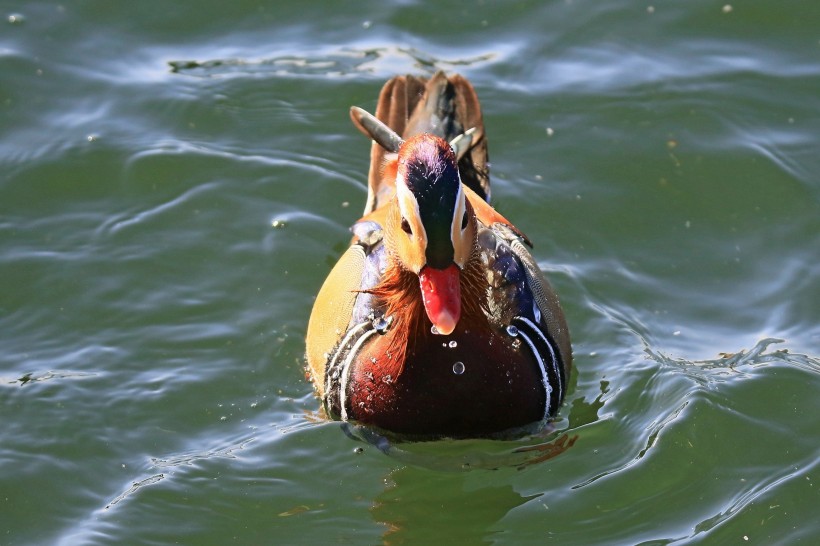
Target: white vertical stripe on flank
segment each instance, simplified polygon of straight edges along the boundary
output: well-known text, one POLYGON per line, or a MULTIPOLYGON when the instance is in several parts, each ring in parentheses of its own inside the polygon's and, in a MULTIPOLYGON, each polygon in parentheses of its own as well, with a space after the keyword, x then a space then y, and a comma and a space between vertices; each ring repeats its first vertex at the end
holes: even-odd
POLYGON ((522 321, 535 331, 536 335, 538 335, 548 348, 550 352, 551 361, 558 385, 557 386, 559 390, 559 400, 563 399, 563 388, 560 370, 558 368, 558 362, 555 355, 555 352, 552 345, 537 325, 525 317, 518 316, 516 318, 522 321))
POLYGON ((348 419, 346 407, 347 387, 350 370, 351 365, 361 347, 368 338, 377 333, 377 330, 373 329, 364 333, 356 342, 350 350, 344 362, 341 379, 340 391, 339 395, 340 399, 341 419, 346 422, 348 419))
POLYGON ((330 362, 326 364, 325 371, 326 376, 325 379, 325 392, 326 394, 330 391, 331 372, 336 365, 336 363, 345 346, 349 343, 351 338, 361 329, 365 327, 370 323, 364 322, 355 326, 348 331, 339 343, 335 352, 330 362))
POLYGON ((538 362, 542 377, 542 381, 545 391, 545 403, 543 419, 547 419, 549 416, 551 388, 549 384, 548 378, 544 363, 534 344, 528 335, 523 330, 519 329, 517 334, 526 342, 534 356, 538 362))

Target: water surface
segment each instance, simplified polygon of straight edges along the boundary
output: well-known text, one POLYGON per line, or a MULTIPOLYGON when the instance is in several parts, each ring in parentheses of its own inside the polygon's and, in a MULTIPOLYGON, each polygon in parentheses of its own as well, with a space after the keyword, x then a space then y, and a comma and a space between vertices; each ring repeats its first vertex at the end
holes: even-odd
POLYGON ((814 544, 819 540, 820 380, 820 92, 820 3, 805 1, 648 3, 624 1, 366 3, 332 7, 293 2, 0 3, 0 544, 543 544, 814 544), (535 241, 535 256, 559 292, 572 331, 576 365, 572 388, 551 432, 515 441, 442 442, 385 446, 353 439, 336 423, 323 422, 303 369, 303 337, 313 296, 348 239, 347 229, 364 207, 368 146, 346 116, 352 103, 372 110, 381 83, 397 73, 431 74, 438 69, 461 72, 473 81, 483 104, 490 145, 495 205, 535 241))

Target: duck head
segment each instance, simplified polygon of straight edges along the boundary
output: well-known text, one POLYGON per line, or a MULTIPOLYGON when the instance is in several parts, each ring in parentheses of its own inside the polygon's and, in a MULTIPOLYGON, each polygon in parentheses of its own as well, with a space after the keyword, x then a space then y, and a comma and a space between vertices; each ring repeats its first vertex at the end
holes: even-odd
POLYGON ((453 148, 459 149, 459 154, 465 153, 471 139, 472 129, 457 137, 452 144, 435 135, 423 133, 404 140, 378 119, 359 107, 351 107, 351 118, 356 126, 389 152, 397 154, 396 165, 395 194, 388 213, 384 231, 385 243, 391 255, 402 269, 418 276, 424 307, 428 318, 438 332, 445 335, 452 333, 461 317, 461 274, 476 247, 477 227, 474 212, 464 193, 458 169, 458 157, 453 148))
POLYGON ((402 267, 418 276, 424 307, 429 320, 440 334, 449 334, 455 329, 461 314, 461 273, 475 249, 476 227, 472 209, 466 199, 460 179, 456 156, 449 144, 439 137, 426 133, 409 138, 401 144, 398 150, 395 205, 388 217, 384 239, 402 267))

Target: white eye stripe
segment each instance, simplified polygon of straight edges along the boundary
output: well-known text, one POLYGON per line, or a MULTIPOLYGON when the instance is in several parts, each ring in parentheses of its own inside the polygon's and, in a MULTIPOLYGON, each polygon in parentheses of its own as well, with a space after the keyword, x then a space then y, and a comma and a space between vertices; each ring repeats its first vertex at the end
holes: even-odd
POLYGON ((455 207, 452 221, 451 234, 451 238, 455 249, 456 238, 462 231, 461 226, 464 215, 466 211, 466 201, 461 184, 459 182, 458 191, 456 198, 455 207))
POLYGON ((469 242, 465 240, 468 224, 462 228, 462 224, 467 213, 466 198, 462 185, 459 181, 458 191, 451 227, 451 241, 453 246, 455 262, 462 268, 466 265, 466 262, 469 257, 469 250, 471 246, 469 242))
POLYGON ((408 209, 409 204, 411 203, 415 205, 415 212, 419 213, 418 203, 412 193, 401 180, 397 180, 396 189, 400 211, 403 218, 407 219, 410 213, 408 209))
POLYGON ((407 221, 414 235, 420 237, 423 242, 427 240, 426 232, 423 225, 420 220, 420 212, 418 202, 415 196, 403 182, 399 180, 396 185, 397 194, 400 213, 403 219, 407 221))

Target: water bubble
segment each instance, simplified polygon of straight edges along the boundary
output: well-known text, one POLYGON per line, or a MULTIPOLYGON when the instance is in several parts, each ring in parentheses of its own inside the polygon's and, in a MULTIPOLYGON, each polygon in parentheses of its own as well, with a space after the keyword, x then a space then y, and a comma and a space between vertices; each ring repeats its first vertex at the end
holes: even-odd
POLYGON ((391 316, 386 318, 382 316, 372 319, 372 326, 379 334, 384 335, 387 331, 392 323, 393 317, 391 316))
POLYGON ((451 340, 448 344, 449 348, 456 348, 458 344, 457 341, 453 340, 451 340))
POLYGON ((506 332, 512 337, 517 337, 519 333, 519 331, 517 327, 513 325, 508 325, 506 328, 506 332))
POLYGON ((453 364, 453 373, 457 375, 462 375, 465 371, 465 366, 463 362, 459 361, 458 361, 453 364))
POLYGON ((431 333, 434 335, 442 335, 438 330, 436 326, 434 324, 431 328, 431 333))
POLYGON ((373 326, 379 333, 383 333, 387 329, 388 323, 382 316, 373 320, 373 326))

